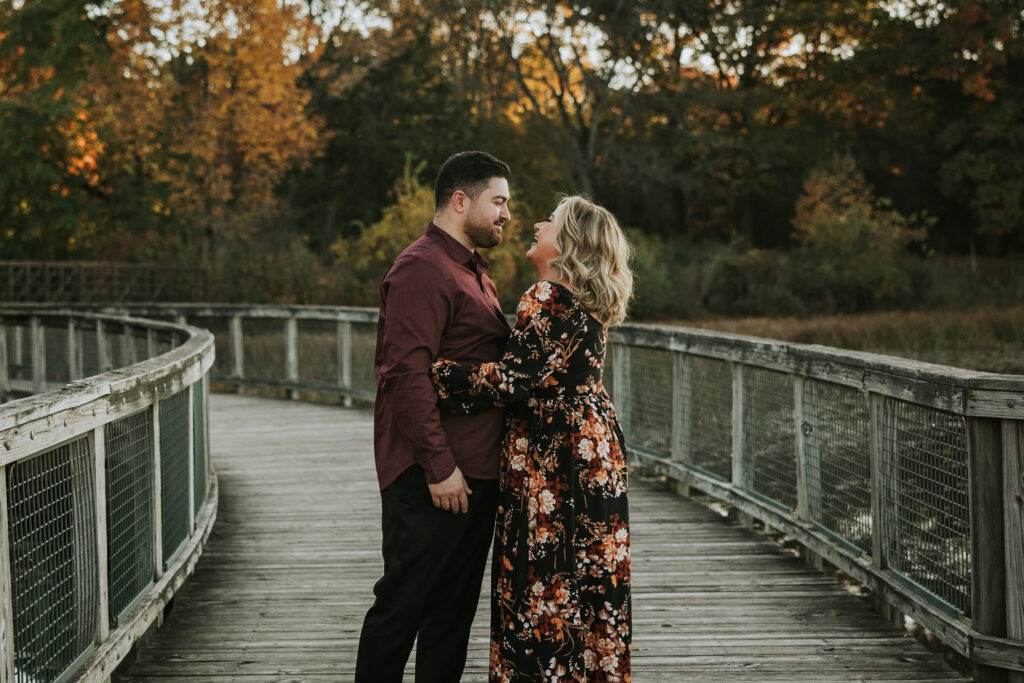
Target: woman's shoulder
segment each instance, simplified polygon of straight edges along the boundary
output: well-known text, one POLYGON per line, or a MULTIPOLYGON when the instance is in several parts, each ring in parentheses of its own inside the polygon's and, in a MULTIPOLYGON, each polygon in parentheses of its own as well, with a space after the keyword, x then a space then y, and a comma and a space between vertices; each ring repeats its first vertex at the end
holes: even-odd
POLYGON ((525 291, 520 301, 552 302, 559 302, 568 303, 572 301, 573 297, 571 290, 563 284, 549 280, 542 280, 534 283, 525 291))
POLYGON ((570 289, 561 283, 548 280, 542 280, 532 284, 521 297, 517 310, 517 314, 530 317, 541 315, 564 317, 573 307, 575 300, 570 289))

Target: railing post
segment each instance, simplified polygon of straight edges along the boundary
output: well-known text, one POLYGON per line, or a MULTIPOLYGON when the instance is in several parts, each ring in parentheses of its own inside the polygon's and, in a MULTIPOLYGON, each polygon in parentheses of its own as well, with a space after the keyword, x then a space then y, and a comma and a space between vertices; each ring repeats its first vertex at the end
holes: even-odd
POLYGON ((125 360, 127 365, 132 365, 139 362, 138 353, 133 334, 132 328, 127 322, 124 326, 123 332, 125 348, 125 360))
POLYGON ((96 339, 98 354, 99 369, 102 374, 112 369, 112 366, 103 320, 96 320, 96 339))
MULTIPOLYGON (((980 634, 1002 638, 1006 636, 1007 620, 1007 583, 1004 533, 1002 424, 1000 420, 989 418, 967 418, 967 429, 969 468, 971 567, 971 612, 972 628, 980 634)), ((974 683, 1007 683, 1007 670, 974 663, 974 683)))
POLYGON ((9 528, 7 494, 7 467, 0 467, 0 683, 14 683, 14 627, 12 577, 9 547, 9 528))
MULTIPOLYGON (((195 529, 195 442, 196 437, 195 426, 195 393, 196 382, 187 387, 187 407, 188 461, 188 537, 195 529)), ((202 378, 198 382, 202 387, 202 378)))
POLYGON ((804 378, 799 375, 793 375, 794 421, 796 454, 797 512, 798 518, 805 522, 810 520, 808 465, 806 454, 806 435, 804 431, 804 424, 805 420, 803 400, 804 388, 804 378))
POLYGON ((9 369, 9 360, 7 344, 7 329, 5 325, 0 324, 0 402, 6 401, 11 389, 9 369))
POLYGON ((16 325, 11 329, 12 337, 12 347, 10 351, 9 365, 15 365, 19 374, 24 363, 24 325, 16 325))
POLYGON ((352 389, 352 325, 351 321, 344 320, 337 323, 337 331, 338 377, 339 386, 343 389, 343 402, 346 407, 350 407, 354 404, 351 393, 352 389))
POLYGON ((160 578, 163 573, 162 520, 162 488, 160 433, 160 399, 155 399, 151 408, 152 412, 153 474, 153 517, 155 578, 160 578))
MULTIPOLYGON (((1012 640, 1024 641, 1024 544, 1020 543, 1024 536, 1024 423, 1017 420, 1002 420, 1004 503, 1004 544, 1005 548, 1007 629, 1006 637, 1012 640)), ((1008 676, 1008 683, 1024 683, 1024 673, 1011 671, 1008 676)))
POLYGON ((101 424, 94 429, 90 436, 94 458, 94 475, 98 592, 96 643, 100 644, 110 635, 109 604, 108 562, 107 511, 106 471, 105 464, 105 425, 101 424))
MULTIPOLYGON (((684 391, 690 378, 691 363, 688 355, 678 351, 672 351, 671 437, 670 444, 670 459, 677 463, 687 463, 690 459, 689 449, 690 427, 690 408, 687 400, 690 395, 690 391, 684 391)), ((677 494, 690 497, 690 489, 689 482, 677 481, 675 487, 677 494)))
POLYGON ((156 357, 156 342, 154 330, 151 328, 147 328, 147 336, 146 340, 147 346, 147 360, 156 357))
MULTIPOLYGON (((888 465, 884 456, 885 426, 884 414, 885 406, 885 396, 871 392, 869 396, 870 455, 870 491, 872 530, 872 563, 879 569, 884 569, 888 564, 885 516, 887 511, 884 501, 885 488, 888 484, 887 469, 888 465)), ((875 609, 888 621, 901 628, 905 625, 903 613, 875 594, 873 601, 875 609)))
MULTIPOLYGON (((738 489, 745 491, 749 489, 743 455, 744 450, 743 379, 743 364, 736 362, 731 362, 732 378, 732 485, 738 489)), ((734 518, 740 526, 748 528, 753 527, 753 516, 738 510, 733 510, 734 518)))
POLYGON ((244 357, 243 334, 242 320, 240 315, 233 315, 230 320, 229 332, 230 334, 230 342, 232 353, 232 375, 237 381, 236 389, 238 393, 243 393, 244 365, 244 357))
MULTIPOLYGON (((298 376, 299 364, 297 343, 298 329, 297 319, 293 316, 287 319, 285 325, 285 366, 286 378, 289 382, 298 383, 298 376)), ((293 388, 289 388, 285 391, 288 398, 295 399, 297 396, 297 390, 293 388)))
POLYGON ((630 391, 630 374, 629 370, 630 358, 630 348, 627 342, 617 343, 612 346, 613 360, 613 404, 619 417, 622 429, 628 443, 630 423, 629 415, 630 409, 629 401, 630 391))
POLYGON ((78 328, 78 324, 73 318, 69 318, 67 328, 67 351, 68 373, 68 381, 71 382, 83 378, 83 373, 80 361, 81 356, 80 354, 78 328))
POLYGON ((30 318, 30 339, 32 366, 32 390, 34 394, 44 393, 46 385, 46 378, 45 329, 37 315, 30 318))

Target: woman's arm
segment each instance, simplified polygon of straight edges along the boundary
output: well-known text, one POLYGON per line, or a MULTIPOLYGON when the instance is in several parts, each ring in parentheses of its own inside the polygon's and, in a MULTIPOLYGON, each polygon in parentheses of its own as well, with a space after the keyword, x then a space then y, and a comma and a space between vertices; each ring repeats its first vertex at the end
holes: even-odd
POLYGON ((439 405, 442 410, 471 413, 523 400, 532 389, 555 383, 552 376, 565 366, 568 357, 567 344, 573 335, 566 320, 566 314, 572 303, 564 291, 548 282, 539 282, 530 287, 520 300, 517 309, 517 319, 501 361, 467 365, 439 358, 432 366, 432 380, 440 398, 439 405))

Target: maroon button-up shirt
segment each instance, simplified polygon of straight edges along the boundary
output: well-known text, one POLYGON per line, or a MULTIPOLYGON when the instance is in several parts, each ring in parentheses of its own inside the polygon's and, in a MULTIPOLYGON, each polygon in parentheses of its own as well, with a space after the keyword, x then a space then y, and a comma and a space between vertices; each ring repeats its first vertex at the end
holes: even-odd
POLYGON ((504 411, 499 408, 475 415, 441 414, 436 405, 437 398, 429 374, 431 363, 439 357, 470 363, 500 360, 510 328, 500 309, 494 284, 485 273, 488 262, 430 222, 424 235, 399 254, 380 284, 380 308, 375 355, 376 395, 374 415, 374 448, 379 487, 383 489, 412 464, 423 467, 428 483, 438 483, 451 475, 457 464, 465 476, 493 480, 498 476, 500 441, 504 425, 504 411))

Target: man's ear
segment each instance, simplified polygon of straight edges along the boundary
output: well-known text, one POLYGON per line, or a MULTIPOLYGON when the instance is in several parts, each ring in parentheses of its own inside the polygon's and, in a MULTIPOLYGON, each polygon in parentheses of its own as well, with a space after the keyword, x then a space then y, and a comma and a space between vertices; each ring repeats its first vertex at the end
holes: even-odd
POLYGON ((455 190, 451 198, 449 203, 452 209, 457 213, 463 213, 468 209, 469 199, 468 195, 461 190, 455 190))

